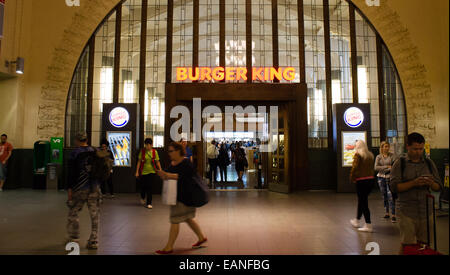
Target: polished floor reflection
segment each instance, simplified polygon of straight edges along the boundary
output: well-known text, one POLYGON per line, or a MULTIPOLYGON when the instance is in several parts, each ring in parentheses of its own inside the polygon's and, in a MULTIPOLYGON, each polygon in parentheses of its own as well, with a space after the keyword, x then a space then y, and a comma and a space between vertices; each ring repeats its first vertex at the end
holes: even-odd
MULTIPOLYGON (((288 195, 263 191, 233 192, 212 192, 211 201, 207 206, 198 210, 196 218, 209 240, 207 248, 195 250, 189 248, 197 240, 186 224, 182 226, 175 247, 175 254, 189 255, 193 254, 246 255, 257 254, 261 255, 346 254, 368 254, 365 250, 367 243, 376 241, 379 245, 381 254, 397 254, 399 245, 399 234, 397 225, 383 219, 383 203, 378 192, 370 195, 370 204, 375 233, 370 234, 356 232, 347 221, 355 215, 356 194, 337 194, 333 192, 304 192, 288 195)), ((65 205, 66 197, 65 192, 52 192, 25 190, 0 192, 0 254, 67 254, 64 243, 67 209, 65 205)), ((152 254, 155 250, 163 248, 168 236, 169 222, 169 207, 161 204, 161 196, 154 196, 154 210, 149 210, 139 205, 138 195, 128 194, 119 194, 116 199, 105 199, 102 205, 100 236, 100 247, 98 251, 89 251, 83 248, 89 235, 90 223, 86 207, 81 214, 81 254, 152 254)), ((448 255, 449 235, 448 216, 438 218, 438 249, 448 255)))
MULTIPOLYGON (((218 191, 241 190, 253 190, 258 189, 258 169, 246 169, 243 175, 243 182, 238 182, 238 176, 236 171, 234 162, 228 166, 226 171, 227 175, 227 182, 223 177, 222 179, 219 173, 219 168, 218 171, 217 178, 217 182, 212 185, 210 189, 218 191)), ((261 185, 262 189, 268 187, 264 185, 264 179, 261 175, 261 180, 262 184, 261 185)))

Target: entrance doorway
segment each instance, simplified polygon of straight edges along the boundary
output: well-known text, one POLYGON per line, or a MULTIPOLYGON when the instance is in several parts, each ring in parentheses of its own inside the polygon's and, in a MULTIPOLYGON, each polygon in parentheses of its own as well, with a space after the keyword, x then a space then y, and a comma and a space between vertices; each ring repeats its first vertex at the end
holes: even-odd
MULTIPOLYGON (((194 152, 194 162, 197 168, 197 172, 206 179, 210 179, 210 188, 217 190, 254 189, 261 188, 276 192, 288 193, 296 189, 307 188, 307 126, 306 85, 296 84, 214 84, 193 83, 189 84, 167 84, 166 89, 166 125, 165 132, 166 145, 170 140, 170 128, 178 120, 170 117, 171 109, 176 106, 186 106, 194 118, 193 99, 201 99, 202 110, 207 106, 217 106, 216 112, 209 112, 209 115, 201 118, 202 140, 190 144, 194 152), (219 164, 212 164, 208 157, 208 148, 213 140, 225 145, 227 154, 231 161, 230 165, 226 166, 227 178, 227 183, 221 181, 219 164), (241 143, 248 165, 241 179, 238 170, 240 162, 236 152, 237 142, 241 143), (239 106, 246 110, 243 115, 230 115, 226 111, 228 107, 235 108, 239 106), (278 109, 278 118, 274 122, 270 114, 271 106, 278 109), (265 114, 258 113, 258 107, 265 107, 265 114), (252 105, 257 111, 248 111, 252 105), (216 168, 216 182, 214 178, 214 168, 216 168), (270 150, 266 149, 271 146, 270 150)), ((191 119, 191 130, 194 124, 191 119)))
MULTIPOLYGON (((259 114, 258 111, 261 107, 266 110, 270 110, 270 106, 266 106, 266 102, 241 102, 240 107, 247 113, 239 114, 227 114, 224 112, 210 114, 202 118, 202 156, 203 174, 205 174, 212 189, 218 190, 255 189, 268 189, 269 169, 273 164, 267 162, 271 160, 265 147, 271 142, 269 130, 270 125, 270 114, 265 112, 259 114), (218 148, 218 157, 214 158, 214 152, 217 152, 214 147, 218 148)), ((232 105, 236 102, 204 102, 204 104, 210 106, 215 105, 223 111, 227 106, 233 108, 238 107, 232 105)), ((274 142, 278 142, 277 138, 274 142)))

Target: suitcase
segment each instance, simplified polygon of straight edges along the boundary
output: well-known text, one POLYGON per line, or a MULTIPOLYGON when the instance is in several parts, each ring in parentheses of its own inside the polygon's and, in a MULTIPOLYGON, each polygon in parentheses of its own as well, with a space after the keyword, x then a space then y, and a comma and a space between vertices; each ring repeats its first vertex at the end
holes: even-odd
POLYGON ((403 255, 443 255, 437 251, 437 247, 436 224, 436 217, 435 204, 435 200, 434 196, 429 194, 430 195, 427 195, 426 205, 427 219, 427 241, 428 241, 427 245, 421 246, 423 245, 407 245, 403 247, 403 255), (434 242, 434 249, 430 247, 431 242, 429 224, 430 226, 429 208, 429 204, 428 202, 430 198, 432 201, 433 222, 434 242))

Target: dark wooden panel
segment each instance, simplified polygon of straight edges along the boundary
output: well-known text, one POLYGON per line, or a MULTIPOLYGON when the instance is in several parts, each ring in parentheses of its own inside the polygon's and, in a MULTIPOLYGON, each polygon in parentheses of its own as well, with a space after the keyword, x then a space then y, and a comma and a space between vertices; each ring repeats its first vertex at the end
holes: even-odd
MULTIPOLYGON (((278 26, 278 1, 276 0, 272 0, 272 33, 273 61, 273 67, 277 69, 279 68, 279 47, 278 26)), ((279 83, 279 79, 275 79, 273 83, 279 83)))
POLYGON ((303 0, 298 0, 298 24, 299 46, 299 56, 300 78, 300 82, 302 83, 306 83, 306 69, 305 56, 305 52, 304 21, 304 9, 303 0))
POLYGON ((380 123, 380 141, 385 141, 386 139, 386 130, 385 105, 384 106, 385 99, 384 93, 385 89, 384 79, 383 60, 383 56, 382 43, 383 43, 381 38, 377 33, 376 39, 377 57, 378 80, 379 105, 380 123))
POLYGON ((247 84, 252 82, 253 75, 252 68, 252 14, 252 8, 251 10, 252 1, 250 0, 246 0, 246 63, 248 74, 247 84))
POLYGON ((294 139, 293 138, 294 145, 290 148, 293 148, 293 168, 294 172, 295 186, 294 184, 296 190, 305 190, 309 188, 308 144, 308 134, 307 111, 307 101, 306 84, 304 87, 304 91, 295 93, 296 100, 293 104, 293 108, 289 111, 294 114, 295 127, 293 135, 294 139))
POLYGON ((193 3, 193 54, 192 67, 194 68, 198 67, 199 63, 199 0, 194 0, 193 3))
POLYGON ((325 49, 325 56, 326 78, 327 110, 327 114, 328 120, 327 118, 328 141, 328 147, 331 151, 333 148, 333 132, 332 109, 332 91, 331 68, 331 57, 330 32, 329 9, 329 0, 323 0, 324 33, 325 49))
POLYGON ((173 37, 173 0, 168 0, 167 15, 167 37, 166 42, 167 40, 166 51, 166 83, 171 83, 172 81, 172 59, 173 37))
POLYGON ((352 87, 353 99, 353 103, 359 103, 358 79, 358 73, 357 66, 358 68, 357 46, 356 30, 355 15, 355 9, 353 5, 354 4, 349 3, 350 26, 351 49, 351 63, 352 69, 351 67, 352 75, 352 87))
POLYGON ((225 22, 225 0, 220 0, 219 13, 219 23, 220 27, 219 38, 219 45, 220 43, 219 50, 219 64, 221 67, 225 67, 225 30, 226 27, 225 22))
POLYGON ((120 3, 116 8, 116 20, 115 41, 115 49, 114 70, 113 91, 113 102, 118 104, 119 100, 119 92, 120 70, 120 59, 121 43, 122 9, 122 3, 120 3))
POLYGON ((197 83, 172 84, 175 90, 177 101, 192 101, 193 98, 200 98, 204 101, 287 101, 296 99, 296 93, 306 90, 306 85, 298 84, 219 84, 197 83))
POLYGON ((147 36, 147 26, 148 4, 148 0, 142 0, 141 26, 140 64, 139 92, 139 111, 140 109, 139 115, 140 117, 139 122, 139 138, 137 142, 139 148, 143 146, 144 137, 145 135, 144 131, 145 111, 145 103, 146 97, 145 99, 146 81, 146 70, 147 36))
MULTIPOLYGON (((92 124, 93 102, 93 90, 94 74, 95 42, 95 38, 91 38, 90 42, 89 43, 89 57, 88 72, 87 95, 87 104, 86 131, 89 142, 91 142, 92 138, 92 124)), ((70 140, 69 143, 67 144, 70 144, 70 140)))

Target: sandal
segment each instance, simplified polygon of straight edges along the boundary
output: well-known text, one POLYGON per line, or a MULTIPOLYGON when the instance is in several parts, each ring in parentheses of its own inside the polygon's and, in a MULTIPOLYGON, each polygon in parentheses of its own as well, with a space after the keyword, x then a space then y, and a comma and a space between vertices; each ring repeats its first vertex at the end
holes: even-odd
POLYGON ((193 245, 192 244, 192 248, 197 249, 195 248, 200 248, 203 246, 201 245, 205 243, 209 240, 206 238, 203 240, 198 242, 193 245))

